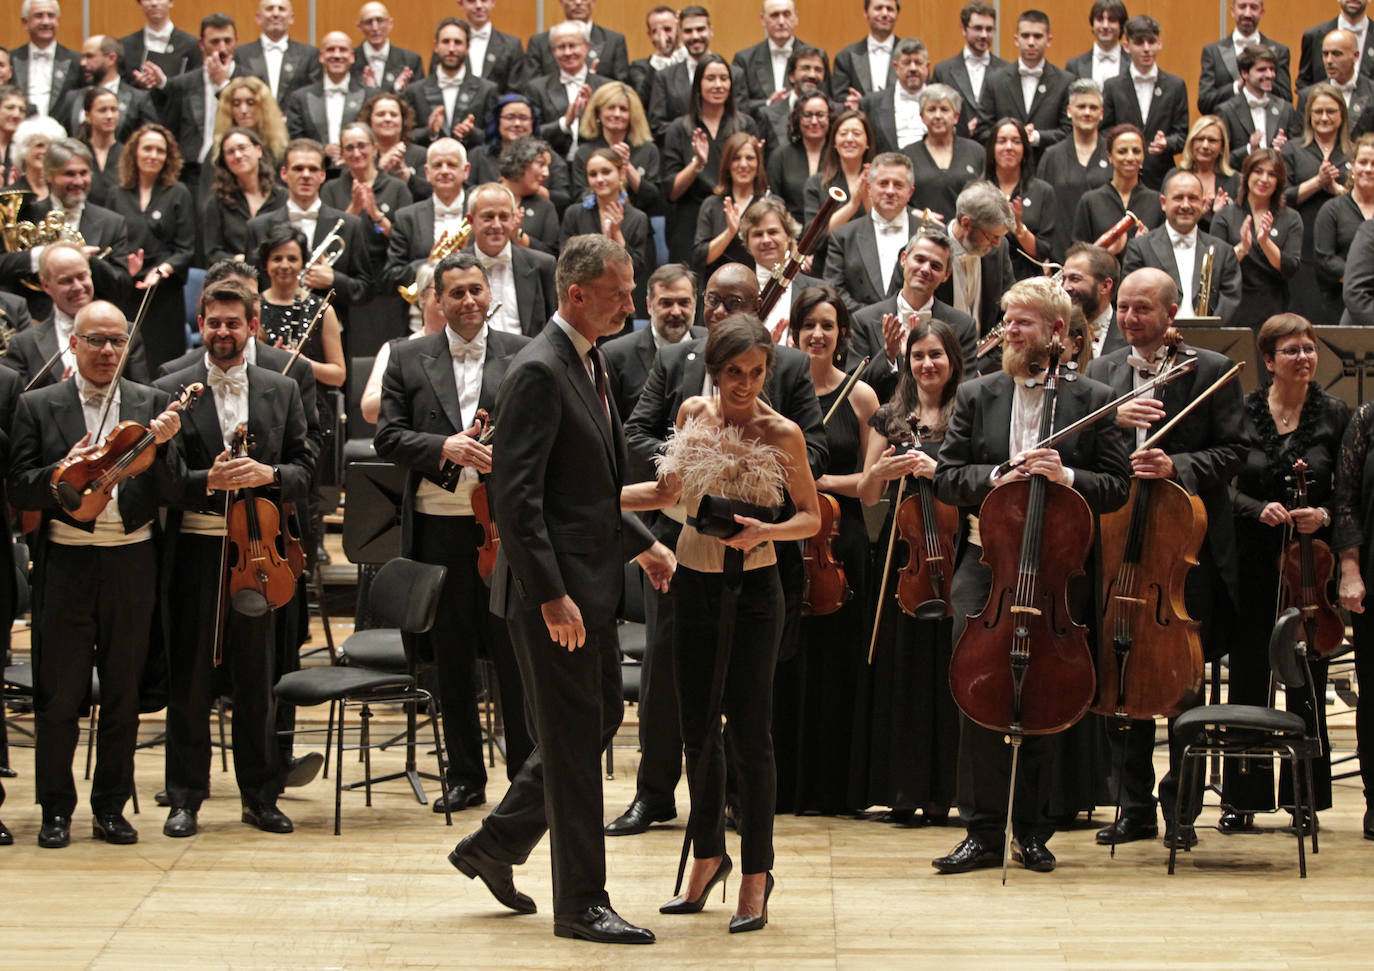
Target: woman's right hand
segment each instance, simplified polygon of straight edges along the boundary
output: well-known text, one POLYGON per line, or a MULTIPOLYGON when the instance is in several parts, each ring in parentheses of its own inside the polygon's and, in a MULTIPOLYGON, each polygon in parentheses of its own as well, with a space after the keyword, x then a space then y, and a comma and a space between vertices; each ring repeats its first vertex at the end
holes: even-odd
POLYGON ((694 158, 700 171, 704 171, 708 165, 710 145, 708 136, 704 129, 696 128, 692 136, 692 143, 694 158))
POLYGON ((731 196, 725 195, 723 202, 723 207, 724 215, 731 237, 738 237, 740 226, 740 214, 731 196))
POLYGON ((898 455, 895 445, 889 445, 874 464, 872 472, 884 481, 888 481, 910 475, 929 478, 933 476, 936 465, 935 459, 919 449, 913 449, 898 455))
POLYGON ((1261 512, 1259 519, 1263 524, 1271 526, 1279 526, 1293 523, 1290 512, 1281 502, 1268 502, 1261 512))

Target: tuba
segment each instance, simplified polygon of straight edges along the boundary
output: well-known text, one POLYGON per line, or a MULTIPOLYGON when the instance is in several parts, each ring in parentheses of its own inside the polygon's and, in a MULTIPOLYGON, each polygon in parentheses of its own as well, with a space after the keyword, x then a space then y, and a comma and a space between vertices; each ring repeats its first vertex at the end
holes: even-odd
MULTIPOLYGON (((466 246, 472 234, 472 226, 465 216, 456 232, 445 231, 435 242, 427 258, 428 264, 435 265, 446 257, 466 246)), ((408 304, 415 305, 419 296, 416 282, 412 281, 409 285, 397 286, 397 291, 408 304)))

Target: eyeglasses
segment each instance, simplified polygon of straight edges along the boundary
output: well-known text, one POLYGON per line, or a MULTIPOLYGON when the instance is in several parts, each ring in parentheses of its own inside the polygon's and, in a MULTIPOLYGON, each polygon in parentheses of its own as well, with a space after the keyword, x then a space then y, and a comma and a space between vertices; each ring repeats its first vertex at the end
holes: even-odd
POLYGON ((344 153, 362 152, 370 150, 371 143, 364 141, 343 144, 340 150, 344 153))
POLYGON ((800 117, 803 119, 812 120, 824 120, 829 118, 829 113, 826 111, 808 111, 802 113, 800 117))
POLYGON ((747 304, 746 298, 739 296, 730 296, 722 297, 715 293, 709 291, 703 298, 704 307, 708 310, 713 310, 722 307, 729 313, 734 313, 743 309, 747 304))
POLYGON ((83 341, 94 350, 102 350, 107 345, 111 346, 116 350, 122 350, 128 343, 129 339, 125 337, 116 337, 101 335, 90 335, 78 333, 74 335, 83 341))
POLYGON ((1277 354, 1292 359, 1302 356, 1309 356, 1316 357, 1318 353, 1318 347, 1307 343, 1306 345, 1294 346, 1282 348, 1277 350, 1277 354))
POLYGON ((518 113, 506 112, 500 116, 502 121, 526 123, 532 123, 532 115, 527 113, 518 113))

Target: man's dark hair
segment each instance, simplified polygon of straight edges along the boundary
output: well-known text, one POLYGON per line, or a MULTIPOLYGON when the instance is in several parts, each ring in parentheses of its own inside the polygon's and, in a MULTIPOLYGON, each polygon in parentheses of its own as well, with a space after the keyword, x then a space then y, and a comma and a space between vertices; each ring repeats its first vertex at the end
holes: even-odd
POLYGON ((484 282, 488 281, 487 273, 473 251, 458 251, 443 258, 434 269, 434 283, 436 294, 441 294, 443 289, 443 278, 445 273, 454 270, 464 271, 476 268, 481 271, 484 282))
POLYGON ((1122 0, 1095 0, 1090 9, 1089 16, 1089 24, 1101 17, 1113 20, 1119 25, 1124 24, 1129 18, 1128 10, 1122 0))
POLYGON ((683 263, 667 263, 658 267, 649 277, 646 283, 645 291, 651 301, 656 287, 672 285, 682 279, 687 279, 695 292, 698 282, 696 274, 683 263))
POLYGON ((679 23, 689 17, 700 18, 705 18, 709 23, 711 18, 709 12, 704 6, 698 5, 689 5, 677 12, 679 23))
POLYGON ((1017 23, 1024 22, 1040 24, 1044 26, 1048 32, 1050 28, 1050 19, 1048 15, 1042 11, 1037 9, 1029 9, 1021 12, 1017 17, 1017 23))
POLYGON ((467 21, 458 17, 450 16, 442 19, 436 26, 434 36, 436 43, 439 38, 440 33, 445 26, 456 26, 461 29, 465 36, 465 42, 470 43, 471 28, 467 21))
POLYGON ((1249 72, 1255 65, 1267 62, 1277 68, 1277 53, 1271 46, 1261 43, 1252 43, 1245 46, 1237 57, 1237 66, 1239 73, 1244 74, 1249 72))
POLYGON ((972 16, 977 15, 987 16, 996 19, 996 10, 994 6, 984 0, 970 0, 960 9, 960 18, 962 27, 968 27, 971 21, 972 16))
POLYGON ((1124 25, 1124 35, 1128 40, 1139 41, 1153 37, 1158 38, 1163 33, 1159 21, 1148 15, 1140 14, 1129 18, 1124 25))
POLYGON ((1065 255, 1065 261, 1076 256, 1083 256, 1088 260, 1090 272, 1098 281, 1109 279, 1113 282, 1113 293, 1120 279, 1120 265, 1115 256, 1103 248, 1087 242, 1077 241, 1070 246, 1065 255))
POLYGON ((234 30, 236 35, 236 25, 233 19, 227 15, 222 13, 212 13, 207 15, 202 19, 200 27, 200 37, 203 39, 207 29, 223 29, 228 28, 234 30))

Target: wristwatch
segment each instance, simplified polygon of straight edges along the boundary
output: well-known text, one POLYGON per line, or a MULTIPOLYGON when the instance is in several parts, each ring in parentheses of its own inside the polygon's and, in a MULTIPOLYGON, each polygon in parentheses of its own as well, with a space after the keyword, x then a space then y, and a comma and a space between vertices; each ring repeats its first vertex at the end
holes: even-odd
POLYGON ((1322 515, 1322 526, 1326 527, 1330 526, 1332 519, 1329 510, 1325 507, 1318 507, 1322 515))
POLYGON ((281 476, 281 470, 279 465, 275 465, 272 467, 273 477, 273 486, 280 486, 282 481, 281 476))

